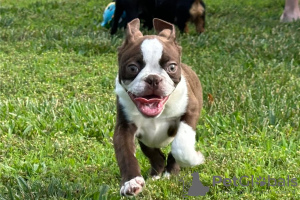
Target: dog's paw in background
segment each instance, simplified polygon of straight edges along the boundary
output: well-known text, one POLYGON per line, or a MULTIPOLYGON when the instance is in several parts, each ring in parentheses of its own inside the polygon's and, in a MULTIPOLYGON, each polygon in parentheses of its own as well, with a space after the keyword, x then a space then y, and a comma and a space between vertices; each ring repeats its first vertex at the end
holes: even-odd
POLYGON ((135 196, 139 194, 142 190, 145 185, 145 181, 143 177, 139 176, 132 179, 131 180, 124 183, 120 190, 120 194, 123 196, 135 196))

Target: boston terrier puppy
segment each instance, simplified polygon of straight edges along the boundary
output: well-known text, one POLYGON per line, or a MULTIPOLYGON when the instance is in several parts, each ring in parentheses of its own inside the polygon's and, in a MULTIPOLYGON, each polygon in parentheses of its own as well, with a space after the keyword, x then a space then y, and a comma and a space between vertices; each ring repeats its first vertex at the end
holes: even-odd
POLYGON ((199 152, 195 151, 195 143, 196 127, 203 103, 201 84, 195 72, 189 67, 181 62, 181 47, 175 42, 175 30, 174 25, 159 19, 153 19, 153 25, 158 35, 143 35, 140 31, 140 23, 139 19, 134 19, 127 25, 125 42, 118 50, 118 61, 119 69, 116 81, 117 107, 117 116, 113 142, 117 161, 119 166, 122 179, 120 193, 125 196, 134 196, 141 192, 145 184, 135 154, 135 138, 137 138, 142 151, 149 160, 151 164, 151 170, 150 174, 154 179, 158 178, 163 174, 168 177, 169 175, 179 173, 180 167, 185 167, 198 165, 204 163, 204 156, 199 152), (171 143, 171 151, 166 159, 160 148, 165 147, 171 143))

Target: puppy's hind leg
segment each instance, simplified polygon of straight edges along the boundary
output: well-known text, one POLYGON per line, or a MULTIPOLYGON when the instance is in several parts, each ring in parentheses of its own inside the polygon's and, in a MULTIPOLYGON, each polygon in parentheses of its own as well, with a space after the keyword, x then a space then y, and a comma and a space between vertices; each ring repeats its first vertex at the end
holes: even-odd
POLYGON ((169 178, 171 174, 175 174, 176 175, 178 174, 180 170, 180 166, 179 165, 176 161, 171 152, 170 152, 167 159, 167 165, 165 169, 164 175, 162 175, 166 178, 169 178))
POLYGON ((196 152, 195 147, 196 137, 195 139, 196 134, 195 130, 190 126, 187 124, 183 122, 181 122, 179 126, 178 131, 172 143, 172 148, 171 152, 177 163, 182 167, 194 166, 198 165, 203 164, 205 160, 204 157, 201 152, 196 152))
POLYGON ((199 0, 195 0, 190 9, 191 21, 195 24, 197 33, 201 33, 204 32, 205 22, 205 6, 204 2, 199 0))
POLYGON ((149 160, 151 165, 151 170, 150 174, 154 179, 158 179, 163 171, 164 171, 165 165, 165 157, 162 151, 158 148, 152 148, 148 147, 141 142, 139 140, 139 142, 141 149, 146 156, 149 160))

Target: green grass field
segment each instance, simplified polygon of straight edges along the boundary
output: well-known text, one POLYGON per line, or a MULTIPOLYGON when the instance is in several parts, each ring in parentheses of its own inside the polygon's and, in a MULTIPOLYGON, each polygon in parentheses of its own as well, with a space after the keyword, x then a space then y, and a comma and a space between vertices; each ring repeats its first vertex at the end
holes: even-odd
MULTIPOLYGON (((115 105, 114 82, 117 71, 117 48, 122 42, 124 33, 121 29, 116 36, 111 37, 107 29, 100 27, 103 11, 109 0, 0 0, 0 199, 92 199, 119 199, 119 186, 120 176, 113 149, 112 140, 116 110, 115 105)), ((149 163, 139 149, 136 155, 139 161, 143 175, 146 179, 146 189, 135 199, 182 199, 192 178, 192 172, 199 172, 202 183, 210 187, 210 191, 203 197, 188 197, 188 199, 300 199, 300 21, 292 23, 278 23, 283 10, 284 1, 280 0, 217 1, 207 0, 207 25, 205 34, 197 35, 192 25, 190 34, 177 34, 178 41, 183 48, 182 61, 191 66, 198 74, 203 86, 204 105, 202 114, 197 127, 197 148, 206 156, 206 163, 197 167, 183 169, 179 176, 153 181, 148 174, 150 167, 149 163), (273 177, 283 186, 255 185, 244 187, 239 184, 226 187, 222 184, 213 185, 213 176, 228 178, 247 176, 255 179, 273 177), (297 179, 297 186, 288 185, 287 176, 297 179), (280 177, 285 180, 284 186, 280 177)), ((145 33, 154 33, 144 29, 145 33)), ((168 153, 169 147, 163 150, 168 153)), ((246 177, 242 183, 246 184, 246 177)))

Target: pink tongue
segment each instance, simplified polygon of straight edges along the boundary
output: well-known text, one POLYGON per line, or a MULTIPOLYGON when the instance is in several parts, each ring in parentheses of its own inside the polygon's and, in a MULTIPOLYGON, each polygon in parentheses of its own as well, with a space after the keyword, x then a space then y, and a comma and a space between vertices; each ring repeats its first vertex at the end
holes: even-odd
POLYGON ((165 99, 157 99, 159 98, 148 99, 150 100, 140 97, 136 98, 134 100, 136 103, 136 105, 140 112, 145 115, 149 117, 154 117, 158 115, 162 112, 165 99))

